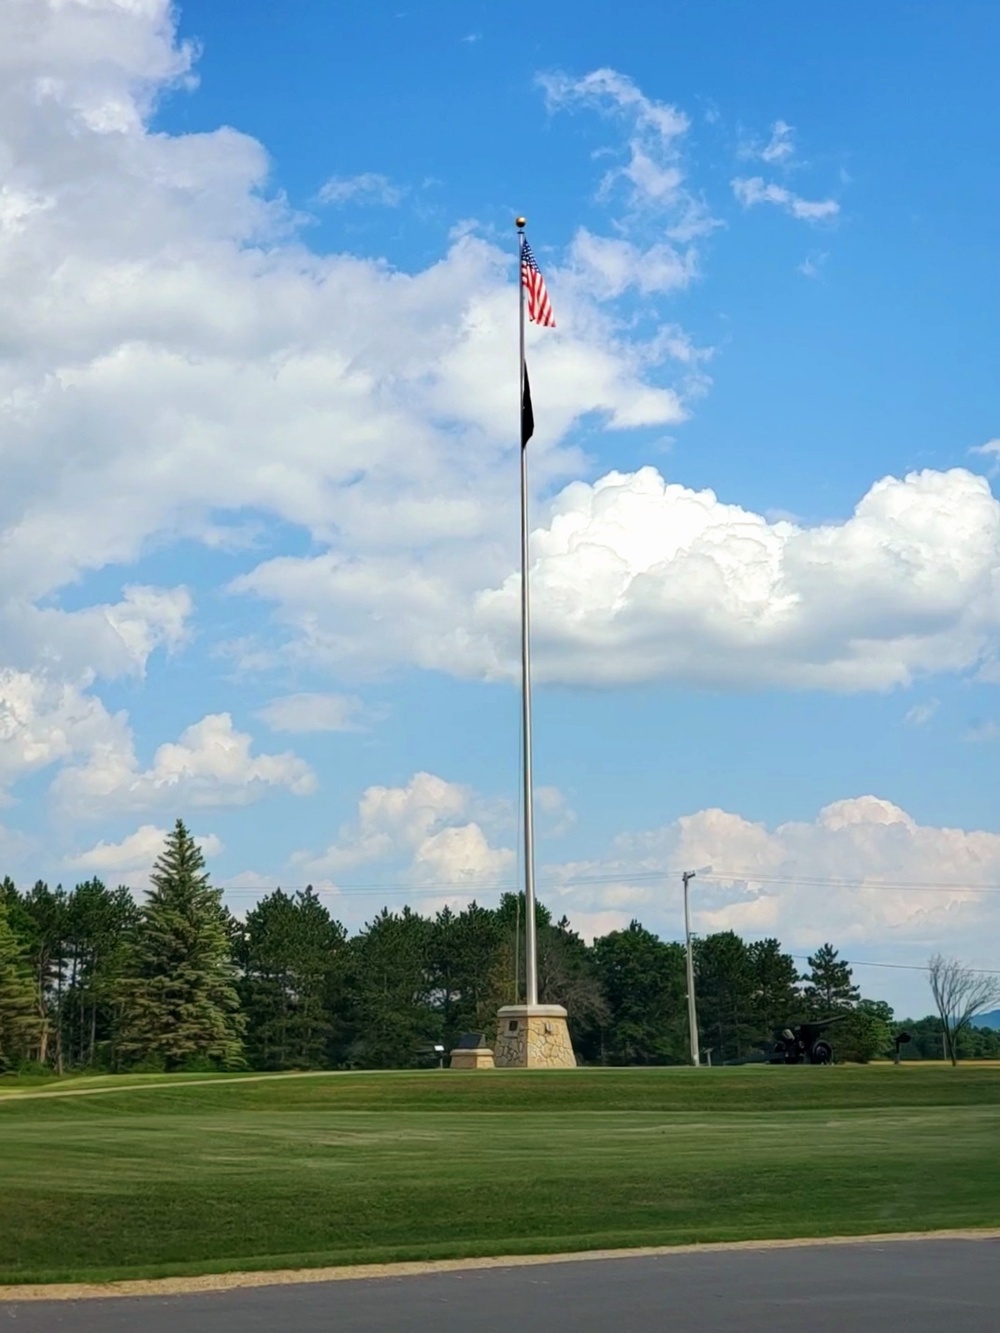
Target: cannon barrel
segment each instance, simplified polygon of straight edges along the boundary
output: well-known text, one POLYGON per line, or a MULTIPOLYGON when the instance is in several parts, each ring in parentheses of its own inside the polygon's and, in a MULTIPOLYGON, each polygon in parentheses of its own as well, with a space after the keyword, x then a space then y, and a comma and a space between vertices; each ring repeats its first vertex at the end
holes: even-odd
POLYGON ((837 1014, 824 1019, 799 1024, 799 1029, 804 1039, 810 1039, 820 1034, 836 1023, 844 1021, 849 1015, 845 1014, 837 1014))

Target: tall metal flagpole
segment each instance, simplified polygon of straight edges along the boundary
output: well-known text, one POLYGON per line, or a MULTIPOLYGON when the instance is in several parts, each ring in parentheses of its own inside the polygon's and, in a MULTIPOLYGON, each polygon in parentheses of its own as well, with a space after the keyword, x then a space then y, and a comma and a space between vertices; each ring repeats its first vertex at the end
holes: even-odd
POLYGON ((688 871, 682 874, 686 951, 686 974, 690 1053, 691 1063, 696 1067, 700 1067, 699 1039, 696 1006, 693 955, 690 926, 689 899, 689 882, 697 876, 695 872, 688 871))
MULTIPOLYGON (((530 653, 529 549, 527 451, 522 437, 520 456, 521 540, 521 631, 524 849, 526 1002, 527 1006, 535 1006, 538 1002, 535 900, 531 704, 530 653)), ((525 294, 523 276, 524 228, 527 220, 520 216, 515 221, 518 230, 519 346, 519 388, 518 419, 523 428, 523 413, 525 378, 525 294)))

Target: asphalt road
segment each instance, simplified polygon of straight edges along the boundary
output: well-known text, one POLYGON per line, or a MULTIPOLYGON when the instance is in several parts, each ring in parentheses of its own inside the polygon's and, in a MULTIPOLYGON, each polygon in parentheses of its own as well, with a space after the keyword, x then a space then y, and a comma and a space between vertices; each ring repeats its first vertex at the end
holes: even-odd
POLYGON ((945 1240, 760 1251, 721 1252, 580 1262, 371 1280, 252 1289, 188 1296, 36 1303, 0 1303, 0 1329, 20 1333, 335 1333, 392 1333, 615 1333, 874 1333, 995 1333, 1000 1326, 1000 1241, 945 1240))

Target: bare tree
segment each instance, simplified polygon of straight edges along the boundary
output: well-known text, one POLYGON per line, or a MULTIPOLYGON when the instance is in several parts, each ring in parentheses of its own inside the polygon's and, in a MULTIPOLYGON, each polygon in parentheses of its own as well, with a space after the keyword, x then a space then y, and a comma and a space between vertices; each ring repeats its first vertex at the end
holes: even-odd
POLYGON ((940 954, 935 954, 929 961, 929 980, 942 1025, 945 1055, 957 1066, 957 1039, 962 1030, 970 1026, 974 1016, 1000 1000, 1000 976, 967 968, 955 959, 946 959, 940 954))

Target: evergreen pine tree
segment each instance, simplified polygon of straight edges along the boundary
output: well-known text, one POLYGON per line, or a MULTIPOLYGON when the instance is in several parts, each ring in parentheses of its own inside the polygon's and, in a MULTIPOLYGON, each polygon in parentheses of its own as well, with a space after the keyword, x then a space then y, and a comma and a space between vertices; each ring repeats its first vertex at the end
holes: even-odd
POLYGON ((138 918, 139 910, 130 890, 120 886, 112 891, 96 878, 77 885, 68 898, 70 973, 64 1012, 67 1059, 78 1068, 93 1066, 98 1060, 104 1066, 112 1060, 111 1042, 116 1026, 115 1019, 120 998, 120 979, 138 918))
POLYGON ((279 889, 261 900, 247 915, 236 947, 242 973, 240 987, 247 1019, 247 1055, 254 1069, 319 1068, 330 1062, 334 1026, 328 1007, 331 988, 341 968, 345 929, 334 921, 311 886, 291 897, 279 889))
POLYGON ((35 1054, 41 1064, 51 1063, 54 1055, 57 1069, 62 1073, 62 1054, 59 1040, 67 925, 66 894, 60 885, 53 891, 44 881, 39 881, 20 899, 18 932, 22 938, 34 979, 37 1016, 35 1054))
POLYGON ((779 941, 775 937, 753 942, 747 947, 752 979, 752 1000, 751 1011, 756 1040, 760 1044, 769 1043, 777 1030, 796 1023, 802 1017, 803 999, 797 988, 800 979, 795 962, 790 955, 783 952, 779 941))
POLYGON ((434 924, 406 907, 399 914, 385 909, 351 940, 348 952, 346 983, 348 992, 346 1064, 366 1068, 402 1068, 418 1066, 425 1047, 439 1039, 441 1019, 431 1006, 433 981, 430 966, 430 937, 434 924))
POLYGON ((597 1050, 589 1053, 602 1064, 623 1065, 676 1064, 686 1060, 687 1043, 685 960, 683 948, 675 942, 664 942, 633 920, 628 927, 596 939, 592 947, 595 971, 610 1011, 599 1035, 597 1050))
POLYGON ((447 907, 438 913, 431 932, 429 957, 433 988, 436 993, 443 1026, 442 1040, 449 1051, 463 1033, 481 1029, 492 1037, 498 1006, 510 1002, 513 971, 513 954, 504 949, 508 936, 497 912, 480 906, 474 901, 457 914, 447 907), (497 972, 502 980, 498 988, 497 972))
POLYGON ((26 1057, 37 1038, 38 1018, 33 981, 20 944, 10 925, 5 897, 0 895, 0 1072, 26 1057))
POLYGON ((205 1065, 230 1069, 242 1064, 242 1034, 244 1026, 230 953, 226 912, 221 902, 221 891, 210 888, 202 854, 182 821, 178 820, 151 875, 152 889, 140 912, 122 993, 123 1013, 117 1053, 126 1060, 153 1064, 170 1071, 205 1065))
POLYGON ((822 1016, 853 1008, 859 1001, 860 990, 852 981, 852 971, 848 963, 839 959, 838 952, 831 944, 827 943, 819 948, 815 955, 808 957, 809 972, 805 979, 804 997, 807 1005, 813 1013, 822 1016))
POLYGON ((749 950, 745 942, 731 930, 696 939, 694 945, 697 1009, 703 1048, 711 1048, 716 1062, 744 1056, 753 1049, 758 1037, 754 1022, 755 982, 749 950))

